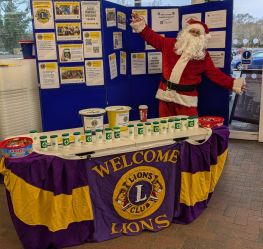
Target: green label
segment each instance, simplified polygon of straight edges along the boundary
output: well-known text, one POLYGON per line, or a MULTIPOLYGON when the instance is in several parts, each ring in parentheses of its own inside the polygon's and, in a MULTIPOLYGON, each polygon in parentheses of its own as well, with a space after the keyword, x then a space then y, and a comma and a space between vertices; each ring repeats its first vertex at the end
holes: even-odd
POLYGON ((194 127, 194 122, 195 121, 192 120, 188 121, 188 127, 194 127))
POLYGON ((106 133, 106 140, 111 140, 112 138, 112 133, 110 132, 108 133, 106 133))
POLYGON ((143 133, 144 128, 138 128, 138 134, 140 135, 144 134, 143 133))
POLYGON ((47 141, 45 139, 44 141, 40 141, 40 144, 41 148, 47 148, 47 141))
POLYGON ((86 135, 86 142, 92 142, 92 135, 86 135))
POLYGON ((153 131, 155 132, 159 132, 159 126, 153 126, 153 131))
POLYGON ((120 131, 114 131, 114 138, 118 138, 116 139, 120 138, 120 131))
POLYGON ((69 138, 63 138, 63 144, 64 146, 68 146, 70 143, 69 142, 69 138))
POLYGON ((176 123, 175 125, 175 129, 180 129, 181 128, 181 124, 180 123, 176 123))

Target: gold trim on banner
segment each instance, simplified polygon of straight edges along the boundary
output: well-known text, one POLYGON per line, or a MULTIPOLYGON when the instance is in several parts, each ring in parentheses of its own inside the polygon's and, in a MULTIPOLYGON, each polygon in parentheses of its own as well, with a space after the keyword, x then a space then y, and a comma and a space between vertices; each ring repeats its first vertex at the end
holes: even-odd
POLYGON ((208 199, 208 195, 213 192, 216 185, 219 179, 225 164, 225 161, 227 156, 228 150, 226 149, 217 159, 217 164, 211 166, 209 171, 203 171, 192 174, 193 173, 183 172, 181 174, 181 183, 180 202, 185 204, 188 206, 194 206, 198 202, 204 201, 204 200, 208 199))
POLYGON ((4 176, 4 181, 6 188, 10 194, 14 212, 17 218, 28 225, 42 225, 47 226, 50 231, 54 232, 62 229, 66 229, 71 223, 85 221, 94 219, 90 195, 90 191, 88 186, 80 187, 72 190, 72 195, 62 194, 56 195, 52 192, 38 188, 29 184, 9 170, 5 168, 4 159, 2 159, 0 163, 0 171, 4 176))

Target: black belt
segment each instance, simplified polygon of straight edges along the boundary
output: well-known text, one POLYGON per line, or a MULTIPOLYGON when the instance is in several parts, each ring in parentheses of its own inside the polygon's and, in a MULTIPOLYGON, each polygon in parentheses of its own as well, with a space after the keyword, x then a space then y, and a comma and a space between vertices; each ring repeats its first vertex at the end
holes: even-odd
POLYGON ((167 89, 172 90, 178 91, 187 92, 195 91, 197 89, 197 85, 196 84, 190 85, 188 85, 176 84, 169 81, 164 78, 162 78, 162 82, 167 85, 167 89))

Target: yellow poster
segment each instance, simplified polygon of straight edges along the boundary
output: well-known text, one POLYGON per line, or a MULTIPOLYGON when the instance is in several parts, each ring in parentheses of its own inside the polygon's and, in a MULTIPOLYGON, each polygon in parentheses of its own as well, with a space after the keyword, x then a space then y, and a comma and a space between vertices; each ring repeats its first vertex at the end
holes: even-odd
POLYGON ((38 60, 56 60, 57 58, 56 46, 55 37, 55 33, 49 32, 51 33, 36 33, 35 36, 36 43, 37 53, 38 60))
POLYGON ((60 74, 61 84, 73 83, 84 83, 85 81, 84 67, 82 66, 76 66, 74 67, 60 67, 60 74))
POLYGON ((85 62, 86 80, 86 85, 90 86, 99 85, 104 85, 104 75, 103 64, 103 60, 86 60, 85 62))
POLYGON ((59 58, 60 62, 64 63, 77 62, 81 62, 84 60, 83 49, 83 44, 60 44, 58 45, 59 51, 59 58))
POLYGON ((80 4, 79 2, 67 1, 56 1, 55 4, 55 17, 57 20, 66 19, 80 19, 80 4))
POLYGON ((81 40, 81 27, 80 23, 56 23, 56 28, 57 40, 60 41, 66 41, 77 40, 81 40))
POLYGON ((59 88, 58 68, 58 66, 56 62, 42 62, 38 64, 39 69, 40 85, 41 89, 58 88, 59 88))

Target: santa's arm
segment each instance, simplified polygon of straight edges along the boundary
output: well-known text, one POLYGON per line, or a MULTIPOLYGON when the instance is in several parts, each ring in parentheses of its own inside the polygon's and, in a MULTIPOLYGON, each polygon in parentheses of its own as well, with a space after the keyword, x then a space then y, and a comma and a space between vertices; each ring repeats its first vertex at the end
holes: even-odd
POLYGON ((145 22, 144 18, 134 14, 133 16, 132 14, 132 19, 131 26, 136 33, 140 33, 141 37, 148 43, 155 48, 159 50, 162 50, 164 46, 165 40, 165 38, 160 35, 152 30, 145 22))
POLYGON ((235 92, 239 94, 241 94, 246 88, 246 84, 244 79, 242 78, 240 78, 236 79, 229 76, 224 73, 219 69, 215 67, 213 62, 209 54, 207 52, 205 59, 205 72, 204 72, 207 77, 215 83, 227 89, 235 92))

